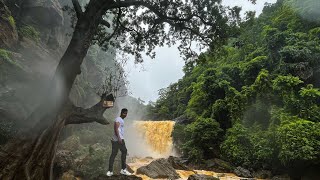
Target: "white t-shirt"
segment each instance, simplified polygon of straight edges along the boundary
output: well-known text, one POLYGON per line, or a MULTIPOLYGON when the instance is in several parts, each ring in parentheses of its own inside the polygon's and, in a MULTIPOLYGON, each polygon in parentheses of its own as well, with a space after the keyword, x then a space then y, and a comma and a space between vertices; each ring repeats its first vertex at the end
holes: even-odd
MULTIPOLYGON (((123 139, 124 139, 124 120, 120 117, 118 117, 113 121, 116 122, 120 123, 120 125, 118 129, 120 138, 123 139)), ((118 138, 115 131, 114 130, 114 135, 112 139, 114 141, 118 141, 118 138)))

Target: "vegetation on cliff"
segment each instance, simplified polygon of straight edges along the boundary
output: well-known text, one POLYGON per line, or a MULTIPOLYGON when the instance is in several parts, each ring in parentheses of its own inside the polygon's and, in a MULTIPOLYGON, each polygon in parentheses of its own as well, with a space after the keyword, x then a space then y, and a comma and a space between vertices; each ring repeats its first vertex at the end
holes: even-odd
POLYGON ((179 117, 185 117, 191 123, 176 126, 173 136, 179 148, 191 160, 200 162, 205 159, 219 157, 230 161, 235 164, 255 169, 290 170, 294 173, 298 173, 305 168, 312 166, 319 166, 320 158, 320 92, 319 88, 320 56, 320 23, 318 19, 310 18, 310 14, 315 13, 313 5, 314 1, 307 1, 297 6, 298 1, 290 0, 279 0, 275 5, 267 4, 259 17, 255 18, 253 12, 247 12, 244 20, 240 22, 238 28, 230 32, 226 43, 204 53, 194 61, 187 62, 184 68, 185 76, 177 82, 160 91, 160 97, 154 106, 149 105, 149 113, 155 119, 173 119, 179 117))

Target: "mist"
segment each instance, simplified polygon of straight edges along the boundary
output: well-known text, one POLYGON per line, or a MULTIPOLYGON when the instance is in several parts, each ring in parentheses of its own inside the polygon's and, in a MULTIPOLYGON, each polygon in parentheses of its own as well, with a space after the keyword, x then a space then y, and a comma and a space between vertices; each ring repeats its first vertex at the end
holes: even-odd
POLYGON ((287 5, 294 8, 302 18, 308 21, 319 23, 320 23, 320 10, 319 12, 320 6, 320 1, 318 0, 307 0, 303 1, 299 0, 290 0, 292 1, 288 1, 286 5, 287 5))

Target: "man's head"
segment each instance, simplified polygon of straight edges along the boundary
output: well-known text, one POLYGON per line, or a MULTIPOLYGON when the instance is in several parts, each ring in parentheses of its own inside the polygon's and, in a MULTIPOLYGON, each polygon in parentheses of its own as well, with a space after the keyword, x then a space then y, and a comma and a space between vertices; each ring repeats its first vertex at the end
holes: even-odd
POLYGON ((128 110, 125 108, 124 107, 121 111, 120 117, 123 119, 127 116, 128 110))

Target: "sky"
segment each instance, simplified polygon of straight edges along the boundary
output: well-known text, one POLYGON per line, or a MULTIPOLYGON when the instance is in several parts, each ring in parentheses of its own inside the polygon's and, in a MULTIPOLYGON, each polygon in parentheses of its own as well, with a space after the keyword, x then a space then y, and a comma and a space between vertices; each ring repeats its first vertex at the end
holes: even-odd
MULTIPOLYGON (((155 49, 156 55, 155 59, 152 59, 144 55, 144 62, 140 64, 134 64, 134 59, 129 59, 125 68, 128 74, 129 88, 132 97, 143 99, 147 104, 150 101, 155 102, 158 97, 158 90, 167 87, 171 84, 176 82, 183 77, 184 74, 182 70, 184 65, 184 61, 180 56, 177 46, 173 46, 169 47, 165 46, 166 47, 159 47, 155 49)), ((253 4, 246 0, 223 0, 223 5, 234 6, 241 6, 243 12, 250 10, 255 10, 257 15, 261 13, 265 3, 275 3, 277 0, 257 0, 257 4, 253 4)))

